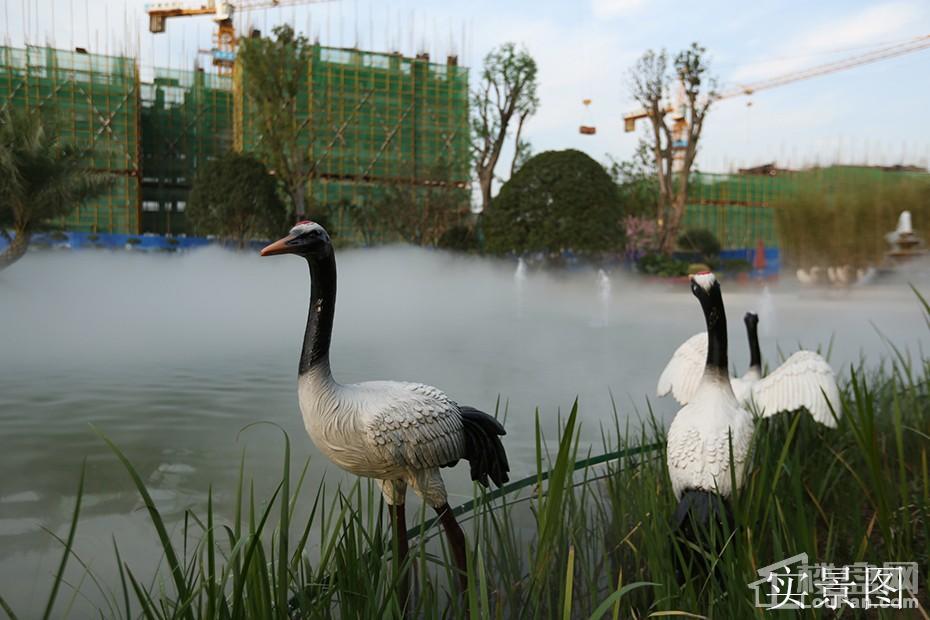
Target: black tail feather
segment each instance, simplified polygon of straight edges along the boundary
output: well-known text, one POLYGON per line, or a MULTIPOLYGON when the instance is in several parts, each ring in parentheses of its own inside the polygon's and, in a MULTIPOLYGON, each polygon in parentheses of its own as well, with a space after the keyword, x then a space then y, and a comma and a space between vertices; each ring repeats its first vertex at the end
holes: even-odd
POLYGON ((713 492, 697 489, 687 489, 682 495, 671 521, 672 532, 683 541, 677 546, 683 557, 675 553, 674 561, 679 584, 684 583, 686 574, 708 573, 711 569, 706 556, 718 556, 722 551, 726 541, 727 533, 731 532, 734 524, 732 514, 726 499, 713 492))
POLYGON ((721 525, 731 523, 730 511, 724 499, 716 493, 698 489, 689 489, 684 491, 672 519, 672 528, 691 541, 695 541, 694 525, 707 529, 712 522, 721 525))
POLYGON ((499 487, 509 481, 509 463, 500 437, 506 434, 505 429, 497 419, 472 407, 460 406, 459 410, 462 417, 465 437, 465 459, 469 461, 471 469, 471 478, 488 488, 489 480, 499 487))

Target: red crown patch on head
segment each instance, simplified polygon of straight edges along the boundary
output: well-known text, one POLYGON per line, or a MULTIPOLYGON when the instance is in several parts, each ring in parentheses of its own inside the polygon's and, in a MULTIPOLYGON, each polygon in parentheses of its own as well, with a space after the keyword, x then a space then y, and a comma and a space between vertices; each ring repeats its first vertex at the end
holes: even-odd
POLYGON ((304 221, 300 221, 295 224, 296 225, 313 224, 313 222, 309 220, 302 220, 304 221))

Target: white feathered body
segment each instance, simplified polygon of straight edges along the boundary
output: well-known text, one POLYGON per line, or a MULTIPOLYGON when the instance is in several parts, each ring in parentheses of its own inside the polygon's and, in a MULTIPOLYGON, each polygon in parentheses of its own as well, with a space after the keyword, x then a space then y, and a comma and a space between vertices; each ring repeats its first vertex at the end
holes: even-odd
POLYGON ((437 388, 421 384, 389 381, 377 381, 344 385, 336 383, 326 370, 309 373, 299 379, 299 402, 305 428, 318 449, 336 465, 358 476, 374 478, 382 482, 386 497, 391 500, 390 489, 384 485, 399 484, 397 499, 402 503, 403 484, 408 483, 432 505, 445 503, 445 491, 437 468, 452 464, 465 456, 463 424, 458 405, 437 388))
POLYGON ((691 401, 679 411, 670 426, 667 437, 667 464, 675 498, 680 499, 684 491, 690 489, 719 493, 722 497, 728 497, 732 492, 732 479, 741 486, 749 456, 753 431, 753 420, 749 412, 742 408, 731 391, 721 384, 721 380, 709 376, 703 378, 691 401), (735 474, 731 479, 730 448, 732 441, 732 460, 735 467, 735 474))
POLYGON ((730 377, 731 388, 738 403, 744 404, 750 400, 754 386, 760 379, 760 373, 751 369, 741 377, 730 377))

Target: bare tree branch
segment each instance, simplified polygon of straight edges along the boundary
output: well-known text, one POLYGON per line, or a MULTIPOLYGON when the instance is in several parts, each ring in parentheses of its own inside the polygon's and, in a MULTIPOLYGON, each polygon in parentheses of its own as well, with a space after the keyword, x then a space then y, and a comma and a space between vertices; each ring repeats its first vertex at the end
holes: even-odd
POLYGON ((686 204, 690 172, 695 159, 705 117, 713 100, 715 81, 709 77, 709 69, 704 48, 696 43, 675 55, 672 66, 684 100, 674 103, 685 107, 686 134, 681 137, 686 144, 675 145, 675 137, 665 118, 670 103, 668 54, 664 51, 647 50, 636 63, 628 78, 628 85, 634 98, 644 109, 652 127, 651 144, 659 190, 656 210, 661 252, 670 253, 673 249, 686 204), (681 152, 681 169, 675 167, 677 152, 681 152))
POLYGON ((537 111, 539 103, 536 91, 536 81, 537 69, 535 61, 526 51, 511 43, 506 43, 489 53, 485 59, 481 85, 472 96, 473 117, 472 124, 474 161, 482 196, 482 208, 486 210, 490 206, 492 185, 495 170, 503 146, 507 139, 509 126, 515 114, 518 115, 518 135, 522 130, 524 122, 537 111))

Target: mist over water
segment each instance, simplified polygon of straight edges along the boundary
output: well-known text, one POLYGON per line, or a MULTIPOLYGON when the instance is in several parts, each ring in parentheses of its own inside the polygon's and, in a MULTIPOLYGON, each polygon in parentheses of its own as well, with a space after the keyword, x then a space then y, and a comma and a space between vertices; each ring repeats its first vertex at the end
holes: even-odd
MULTIPOLYGON (((144 576, 158 561, 155 536, 128 477, 91 425, 121 447, 146 479, 158 505, 177 525, 186 507, 202 514, 210 484, 222 518, 230 519, 242 449, 259 498, 278 480, 284 446, 279 431, 267 425, 241 430, 255 421, 272 421, 290 433, 295 467, 312 457, 306 488, 313 489, 325 474, 327 486, 352 480, 317 454, 304 431, 296 403, 296 369, 307 309, 309 278, 305 262, 293 256, 262 258, 210 248, 181 256, 99 252, 36 252, 0 275, 0 525, 0 591, 20 612, 44 600, 61 549, 41 527, 65 535, 82 460, 88 460, 87 494, 74 550, 111 585, 116 574, 111 537, 115 536, 126 561, 144 576)), ((654 399, 656 378, 676 346, 704 327, 700 309, 686 285, 649 285, 614 270, 606 287, 595 269, 557 275, 525 270, 515 279, 516 264, 404 247, 338 252, 339 287, 331 361, 339 382, 387 379, 421 381, 442 388, 452 399, 493 413, 498 396, 508 407, 506 444, 515 480, 533 471, 533 419, 537 406, 547 437, 555 438, 558 412, 566 413, 577 395, 583 432, 599 452, 600 423, 612 428, 611 391, 623 417, 645 415, 648 397, 657 416, 667 422, 678 408, 670 399, 654 399)), ((916 352, 927 340, 921 310, 905 279, 928 292, 927 273, 915 270, 900 279, 847 290, 802 290, 790 283, 770 284, 768 289, 722 282, 729 320, 731 364, 741 375, 750 360, 741 316, 748 311, 759 312, 762 357, 771 367, 799 346, 825 349, 833 336, 831 363, 844 373, 864 355, 871 365, 890 354, 876 328, 896 344, 916 352)), ((471 496, 466 466, 444 471, 453 505, 471 496)))

